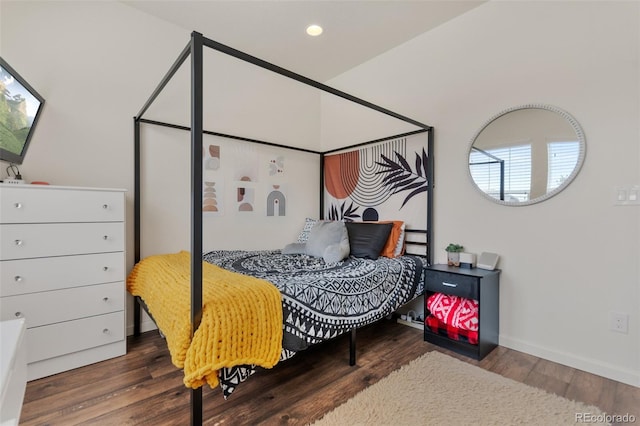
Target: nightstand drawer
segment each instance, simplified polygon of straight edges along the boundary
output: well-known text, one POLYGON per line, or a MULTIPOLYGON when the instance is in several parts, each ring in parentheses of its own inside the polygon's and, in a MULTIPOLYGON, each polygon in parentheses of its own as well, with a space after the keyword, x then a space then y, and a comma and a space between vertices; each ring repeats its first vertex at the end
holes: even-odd
POLYGON ((446 272, 434 271, 428 270, 426 273, 426 290, 430 292, 435 292, 448 294, 476 300, 479 300, 478 289, 478 280, 476 277, 460 275, 446 272))

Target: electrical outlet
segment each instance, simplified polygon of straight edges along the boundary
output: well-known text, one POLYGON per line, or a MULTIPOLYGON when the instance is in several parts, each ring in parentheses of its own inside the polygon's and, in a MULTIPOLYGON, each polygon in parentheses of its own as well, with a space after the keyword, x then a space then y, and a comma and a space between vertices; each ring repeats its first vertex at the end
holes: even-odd
POLYGON ((628 314, 624 313, 615 312, 611 312, 610 321, 610 330, 626 334, 628 331, 628 318, 629 318, 628 314))

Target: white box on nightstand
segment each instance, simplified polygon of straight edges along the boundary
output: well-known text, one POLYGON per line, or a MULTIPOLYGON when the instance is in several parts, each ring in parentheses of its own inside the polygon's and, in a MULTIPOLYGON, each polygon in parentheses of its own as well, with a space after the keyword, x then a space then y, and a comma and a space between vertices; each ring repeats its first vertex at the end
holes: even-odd
POLYGON ((461 252, 459 255, 460 267, 467 268, 475 268, 476 266, 476 254, 472 253, 461 252))

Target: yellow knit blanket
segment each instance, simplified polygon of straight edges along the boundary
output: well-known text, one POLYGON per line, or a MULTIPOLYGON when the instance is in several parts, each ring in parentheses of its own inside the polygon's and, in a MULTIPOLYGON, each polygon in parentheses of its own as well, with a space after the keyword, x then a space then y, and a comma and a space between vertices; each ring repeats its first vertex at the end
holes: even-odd
POLYGON ((184 369, 184 382, 187 387, 198 388, 206 382, 212 387, 218 386, 218 370, 224 367, 252 364, 267 368, 273 367, 280 359, 282 340, 282 307, 280 293, 277 288, 267 281, 225 270, 203 261, 203 304, 201 324, 191 341, 190 302, 190 254, 184 251, 176 254, 155 255, 145 258, 134 267, 127 280, 127 288, 130 293, 143 299, 160 330, 164 333, 174 366, 184 369))

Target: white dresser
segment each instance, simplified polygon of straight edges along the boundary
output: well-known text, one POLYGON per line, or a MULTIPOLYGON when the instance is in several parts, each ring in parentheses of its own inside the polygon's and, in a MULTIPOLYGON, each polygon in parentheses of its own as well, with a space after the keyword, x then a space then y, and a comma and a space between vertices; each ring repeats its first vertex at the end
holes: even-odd
POLYGON ((125 354, 126 350, 125 317, 125 209, 124 190, 31 185, 0 184, 0 320, 25 318, 26 324, 27 377, 32 380, 125 354))

